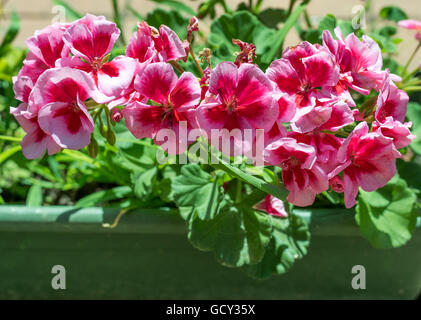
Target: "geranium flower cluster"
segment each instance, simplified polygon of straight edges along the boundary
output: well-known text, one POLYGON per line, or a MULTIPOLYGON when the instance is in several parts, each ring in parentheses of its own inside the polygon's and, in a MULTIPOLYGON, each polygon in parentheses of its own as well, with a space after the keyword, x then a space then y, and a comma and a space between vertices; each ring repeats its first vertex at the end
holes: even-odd
MULTIPOLYGON (((89 14, 71 24, 55 24, 35 33, 27 42, 29 52, 23 67, 14 81, 15 97, 23 102, 11 111, 26 133, 22 143, 23 154, 30 159, 41 157, 47 149, 50 155, 64 148, 80 149, 88 145, 94 129, 94 120, 90 113, 92 103, 108 105, 112 121, 119 121, 124 117, 125 125, 136 138, 156 138, 161 129, 174 129, 177 145, 180 123, 187 123, 187 132, 193 129, 200 129, 212 138, 211 130, 219 129, 222 133, 218 140, 227 136, 231 151, 240 149, 243 154, 251 148, 242 135, 231 135, 233 129, 243 133, 247 128, 254 134, 259 129, 264 131, 264 159, 267 164, 282 167, 282 181, 289 192, 288 201, 300 207, 313 204, 316 195, 331 188, 337 192, 345 192, 345 207, 353 207, 359 186, 366 191, 373 191, 385 185, 396 173, 395 159, 401 156, 399 149, 407 146, 414 137, 410 132, 411 123, 404 123, 408 100, 408 95, 394 84, 401 79, 383 68, 380 47, 366 35, 361 40, 353 34, 344 37, 339 29, 335 30, 336 38, 328 31, 324 31, 322 45, 303 42, 284 51, 281 59, 276 59, 264 72, 253 62, 255 46, 235 39, 240 51, 234 63, 226 61, 202 70, 198 62, 200 77, 182 70, 178 61, 186 61, 190 54, 195 59, 191 45, 193 32, 198 31, 198 20, 192 17, 189 27, 187 39, 183 42, 173 30, 165 26, 156 29, 141 21, 128 44, 125 54, 110 60, 110 53, 121 33, 115 24, 104 18, 89 14), (357 106, 353 98, 357 94, 373 97, 361 106, 357 106)), ((281 206, 268 197, 267 206, 275 208, 281 206)), ((176 153, 187 150, 180 145, 176 153)))

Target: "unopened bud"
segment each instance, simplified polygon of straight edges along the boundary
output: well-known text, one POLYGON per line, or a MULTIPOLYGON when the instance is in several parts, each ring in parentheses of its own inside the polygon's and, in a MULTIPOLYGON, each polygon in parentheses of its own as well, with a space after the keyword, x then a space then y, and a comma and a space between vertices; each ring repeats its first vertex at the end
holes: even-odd
POLYGON ((97 157, 99 151, 99 147, 98 143, 93 134, 92 133, 90 143, 87 148, 88 149, 88 153, 91 158, 96 158, 96 155, 97 157))
POLYGON ((111 111, 111 120, 114 122, 119 122, 121 121, 123 116, 121 110, 117 108, 113 108, 111 111))
POLYGON ((107 142, 111 145, 115 145, 116 141, 116 137, 114 131, 110 128, 109 127, 107 134, 107 138, 106 136, 107 142))

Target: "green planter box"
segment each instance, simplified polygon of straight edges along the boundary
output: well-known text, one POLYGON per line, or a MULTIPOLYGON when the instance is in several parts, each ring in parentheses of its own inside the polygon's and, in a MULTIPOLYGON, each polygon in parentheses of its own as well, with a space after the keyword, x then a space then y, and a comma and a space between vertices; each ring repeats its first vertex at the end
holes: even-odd
POLYGON ((111 223, 117 214, 116 210, 100 208, 77 209, 69 207, 32 208, 17 206, 0 206, 0 299, 234 299, 412 299, 417 297, 421 290, 421 231, 418 227, 411 241, 401 248, 389 250, 374 249, 359 233, 354 221, 353 211, 343 210, 300 210, 300 214, 311 220, 312 238, 308 256, 298 261, 289 273, 266 280, 255 280, 248 277, 239 269, 230 269, 219 265, 211 253, 200 252, 187 241, 185 224, 175 213, 156 210, 143 210, 123 217, 118 227, 114 229, 103 228, 102 223, 111 223), (63 265, 66 270, 66 290, 54 290, 51 286, 52 275, 51 270, 54 265, 63 265), (350 284, 354 275, 351 271, 354 265, 363 265, 366 270, 366 290, 354 290, 350 284))

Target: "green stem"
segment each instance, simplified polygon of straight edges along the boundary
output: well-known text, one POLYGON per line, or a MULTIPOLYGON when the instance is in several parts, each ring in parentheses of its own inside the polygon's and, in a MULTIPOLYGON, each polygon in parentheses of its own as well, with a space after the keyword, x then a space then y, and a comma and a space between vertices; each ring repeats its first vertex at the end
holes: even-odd
POLYGON ((304 18, 306 22, 307 26, 309 29, 313 29, 313 27, 307 10, 308 9, 304 10, 304 18))
POLYGON ((237 183, 236 196, 235 202, 238 203, 242 202, 241 201, 242 193, 242 181, 239 179, 237 179, 237 183))
POLYGON ((248 8, 250 12, 253 12, 253 0, 249 0, 248 3, 248 8))
POLYGON ((0 140, 10 141, 15 142, 21 142, 22 138, 14 137, 10 136, 0 135, 0 140))
POLYGON ((413 92, 417 92, 421 91, 421 86, 409 86, 403 89, 403 90, 408 93, 413 92))
POLYGON ((115 21, 117 26, 120 30, 120 35, 119 39, 122 45, 125 46, 126 44, 123 29, 121 22, 121 18, 120 13, 118 6, 118 1, 116 0, 112 0, 113 13, 114 21, 115 21))
POLYGON ((225 1, 226 0, 221 0, 220 3, 223 7, 225 13, 232 14, 232 11, 228 6, 225 1))
POLYGON ((181 73, 184 73, 185 71, 179 64, 179 63, 173 60, 168 62, 177 70, 181 73))
POLYGON ((193 59, 198 70, 200 74, 201 79, 204 75, 204 72, 194 53, 194 52, 191 47, 190 45, 189 49, 189 53, 191 54, 192 59, 193 59))
POLYGON ((414 58, 419 49, 420 49, 421 45, 421 41, 420 41, 412 54, 404 67, 404 68, 402 72, 403 76, 404 75, 406 74, 406 70, 407 70, 410 64, 414 58))
POLYGON ((288 11, 287 16, 288 16, 290 15, 297 0, 290 0, 288 11))
POLYGON ((406 82, 412 77, 420 70, 419 66, 417 66, 414 70, 404 77, 403 78, 402 83, 405 83, 406 82))
POLYGON ((260 12, 260 8, 263 2, 263 0, 258 0, 253 10, 254 14, 256 14, 256 15, 260 12))

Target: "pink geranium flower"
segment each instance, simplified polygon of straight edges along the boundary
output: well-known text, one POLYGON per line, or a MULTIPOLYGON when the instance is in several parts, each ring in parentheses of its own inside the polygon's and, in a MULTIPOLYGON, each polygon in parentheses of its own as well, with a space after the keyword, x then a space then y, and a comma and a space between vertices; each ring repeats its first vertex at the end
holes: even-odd
POLYGON ((345 196, 345 206, 349 208, 355 205, 355 199, 358 193, 358 186, 368 192, 374 191, 384 186, 396 174, 396 158, 401 156, 393 144, 393 139, 386 137, 379 132, 368 132, 369 128, 366 122, 361 122, 353 131, 343 143, 338 152, 338 160, 341 164, 329 174, 329 178, 333 178, 341 172, 343 172, 343 181, 345 196))
POLYGON ((78 20, 64 33, 64 40, 71 50, 74 56, 61 59, 55 64, 59 67, 71 67, 90 73, 99 90, 112 100, 116 99, 124 95, 132 83, 137 67, 137 63, 134 59, 124 56, 117 57, 109 62, 107 56, 113 47, 120 34, 120 31, 115 24, 106 20, 103 16, 98 17, 93 15, 88 14, 83 18, 78 20))
POLYGON ((101 64, 105 56, 110 52, 119 36, 120 32, 115 23, 108 21, 102 16, 95 16, 88 13, 86 16, 74 22, 71 27, 67 29, 63 36, 64 41, 70 49, 73 55, 84 59, 88 63, 93 66, 101 64))
POLYGON ((310 132, 316 129, 336 131, 354 122, 353 112, 345 101, 339 97, 323 91, 324 92, 315 92, 310 94, 308 98, 310 102, 307 106, 299 108, 291 121, 291 129, 296 132, 305 133, 310 132))
POLYGON ((398 26, 408 29, 417 31, 415 36, 418 41, 420 41, 421 39, 421 21, 414 20, 408 19, 410 20, 402 20, 398 22, 398 26))
POLYGON ((285 186, 290 192, 287 199, 290 203, 299 206, 306 206, 310 205, 314 202, 316 194, 326 191, 329 188, 327 175, 323 170, 316 162, 316 151, 313 146, 298 142, 294 138, 286 137, 278 140, 269 145, 265 148, 264 155, 265 160, 268 164, 282 167, 282 179, 285 186))
POLYGON ((10 108, 11 114, 13 114, 15 118, 26 133, 24 137, 21 142, 22 151, 24 156, 28 159, 34 159, 42 157, 47 149, 49 155, 55 154, 61 150, 61 148, 54 140, 50 135, 43 131, 39 125, 37 115, 29 117, 26 109, 28 104, 23 103, 17 108, 10 108))
POLYGON ((69 27, 69 24, 56 23, 41 30, 35 32, 35 35, 27 39, 26 42, 32 57, 37 59, 47 68, 55 68, 55 62, 59 59, 68 56, 70 50, 68 46, 66 46, 63 38, 66 31, 69 27))
POLYGON ((324 133, 318 130, 309 133, 303 134, 292 131, 288 133, 288 137, 294 138, 297 142, 312 146, 316 152, 316 163, 327 173, 331 172, 338 166, 337 155, 338 151, 342 144, 345 139, 337 137, 332 134, 324 133))
POLYGON ((298 108, 304 107, 310 105, 310 95, 315 92, 317 88, 326 87, 331 87, 336 85, 339 79, 339 68, 336 64, 332 55, 324 48, 313 45, 307 42, 301 42, 298 46, 286 49, 283 54, 283 58, 274 61, 269 67, 266 72, 269 79, 276 83, 278 89, 283 92, 287 93, 294 96, 298 108))
POLYGON ((377 100, 377 106, 375 112, 375 118, 380 122, 384 122, 387 117, 391 116, 395 120, 402 122, 404 121, 407 109, 407 106, 409 101, 409 97, 405 91, 398 89, 392 81, 387 73, 385 73, 385 78, 377 100))
MULTIPOLYGON (((177 140, 173 142, 178 146, 177 153, 185 152, 187 146, 178 135, 181 121, 185 121, 187 125, 187 130, 196 127, 195 120, 195 112, 194 108, 199 104, 201 92, 199 82, 193 74, 189 72, 184 72, 179 79, 170 64, 162 62, 149 64, 135 80, 135 88, 138 93, 144 97, 152 101, 152 105, 137 101, 131 103, 126 107, 122 111, 127 126, 131 133, 137 138, 156 138, 156 135, 160 129, 169 129, 174 131, 177 140)), ((162 140, 155 143, 161 144, 162 140)))
MULTIPOLYGON (((237 135, 230 136, 230 132, 235 129, 242 131, 249 128, 252 132, 256 129, 261 129, 268 131, 272 128, 278 117, 279 109, 274 98, 272 84, 262 71, 256 66, 251 64, 243 63, 239 68, 233 62, 221 62, 212 72, 209 81, 208 95, 197 110, 197 120, 200 127, 207 133, 209 138, 212 136, 211 129, 222 130, 220 137, 223 143, 229 143, 235 149, 245 152, 250 150, 251 146, 248 141, 237 135)), ((222 150, 227 150, 223 145, 222 150)), ((232 154, 233 149, 229 148, 232 154)), ((214 141, 212 144, 220 142, 214 141)))
POLYGON ((378 121, 373 122, 373 131, 377 131, 386 137, 392 138, 394 144, 397 149, 403 148, 409 145, 413 139, 415 139, 415 135, 411 134, 410 129, 412 125, 412 122, 401 123, 401 122, 393 119, 393 117, 387 117, 383 123, 376 122, 378 121))
POLYGON ((129 57, 136 58, 140 62, 156 62, 160 61, 165 62, 174 60, 177 61, 186 57, 186 49, 182 42, 174 31, 163 24, 158 30, 148 25, 146 21, 143 21, 138 24, 138 28, 130 40, 126 50, 126 55, 129 57))
POLYGON ((94 129, 94 124, 92 118, 83 102, 89 98, 99 101, 104 98, 97 90, 92 78, 85 72, 79 70, 68 68, 54 68, 46 71, 41 75, 34 87, 30 95, 28 109, 30 113, 38 116, 38 123, 40 127, 44 132, 52 137, 56 144, 63 148, 76 149, 80 149, 90 143, 90 136, 94 129))
POLYGON ((19 72, 17 77, 13 77, 13 83, 16 99, 26 102, 29 94, 28 88, 32 89, 33 86, 41 74, 46 70, 50 68, 54 68, 57 60, 69 55, 69 49, 65 44, 63 40, 63 34, 69 26, 68 24, 57 23, 35 32, 35 35, 27 39, 26 42, 29 49, 27 56, 23 62, 23 66, 19 72))
POLYGON ((284 218, 288 217, 288 214, 285 208, 283 201, 277 198, 270 195, 267 195, 261 202, 255 205, 255 209, 266 212, 267 213, 271 215, 280 217, 284 218))
POLYGON ((335 57, 337 63, 339 64, 341 73, 339 85, 345 84, 351 88, 365 95, 369 94, 371 89, 378 89, 382 84, 384 77, 384 71, 382 71, 382 66, 383 62, 380 48, 373 39, 365 35, 363 36, 362 41, 353 33, 344 38, 339 27, 334 30, 338 40, 334 40, 330 32, 326 29, 323 33, 323 44, 335 57))

